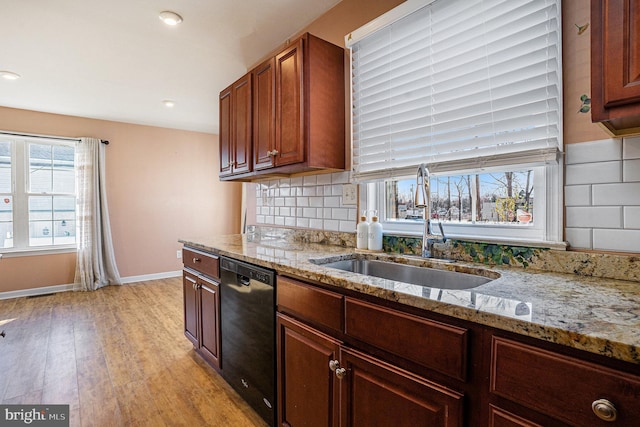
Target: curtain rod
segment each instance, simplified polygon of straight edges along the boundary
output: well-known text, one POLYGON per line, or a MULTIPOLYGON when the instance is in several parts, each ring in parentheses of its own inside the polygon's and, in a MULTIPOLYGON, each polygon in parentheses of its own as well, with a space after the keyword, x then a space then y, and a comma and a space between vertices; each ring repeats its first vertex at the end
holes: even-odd
MULTIPOLYGON (((0 135, 18 136, 27 137, 33 137, 47 139, 66 140, 71 141, 75 141, 79 142, 80 138, 61 137, 44 135, 35 134, 19 133, 14 133, 10 132, 0 131, 0 135)), ((109 140, 100 140, 104 145, 109 145, 109 140)))

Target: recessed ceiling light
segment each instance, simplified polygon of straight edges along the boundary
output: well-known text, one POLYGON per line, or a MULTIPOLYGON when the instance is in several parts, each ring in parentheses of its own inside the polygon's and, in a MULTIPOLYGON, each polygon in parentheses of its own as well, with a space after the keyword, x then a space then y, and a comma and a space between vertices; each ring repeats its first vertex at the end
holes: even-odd
POLYGON ((171 11, 164 11, 160 13, 159 18, 161 20, 166 24, 172 26, 174 26, 182 22, 182 17, 176 13, 171 11))
POLYGON ((20 78, 21 77, 19 74, 9 71, 0 71, 0 77, 1 77, 7 80, 15 80, 20 78))
POLYGON ((175 106, 175 102, 171 100, 163 100, 162 102, 165 106, 165 107, 169 108, 173 108, 175 106))

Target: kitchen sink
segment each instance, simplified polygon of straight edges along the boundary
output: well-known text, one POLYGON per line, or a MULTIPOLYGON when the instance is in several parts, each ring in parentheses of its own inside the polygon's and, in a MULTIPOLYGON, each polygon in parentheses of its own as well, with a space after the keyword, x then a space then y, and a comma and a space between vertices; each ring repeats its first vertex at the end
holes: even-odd
POLYGON ((435 288, 453 290, 461 290, 474 288, 487 283, 494 279, 483 276, 446 270, 442 270, 428 267, 420 267, 416 266, 384 261, 363 259, 350 259, 321 264, 322 266, 360 274, 428 287, 435 288))

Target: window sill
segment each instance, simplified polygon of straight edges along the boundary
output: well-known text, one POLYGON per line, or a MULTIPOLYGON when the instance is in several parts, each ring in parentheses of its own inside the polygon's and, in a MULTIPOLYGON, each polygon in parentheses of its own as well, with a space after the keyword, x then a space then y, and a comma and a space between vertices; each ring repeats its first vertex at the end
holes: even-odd
POLYGON ((59 247, 53 248, 49 247, 45 248, 39 248, 17 249, 12 248, 4 250, 0 248, 0 258, 9 258, 30 256, 51 255, 67 253, 73 253, 77 252, 76 246, 65 246, 63 247, 59 247))

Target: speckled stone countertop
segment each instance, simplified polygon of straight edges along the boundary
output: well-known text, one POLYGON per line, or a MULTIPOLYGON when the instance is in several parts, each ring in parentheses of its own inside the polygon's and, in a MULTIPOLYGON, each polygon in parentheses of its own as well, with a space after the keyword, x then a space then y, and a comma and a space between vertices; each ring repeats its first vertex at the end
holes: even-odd
POLYGON ((633 363, 640 364, 640 283, 637 282, 506 267, 487 267, 478 264, 462 262, 449 263, 391 254, 357 254, 353 248, 329 244, 308 243, 286 239, 276 234, 270 236, 247 234, 185 239, 179 240, 185 245, 274 269, 278 272, 312 280, 462 319, 633 363), (495 279, 471 290, 443 290, 357 274, 322 266, 323 263, 355 257, 366 257, 483 275, 495 279))

